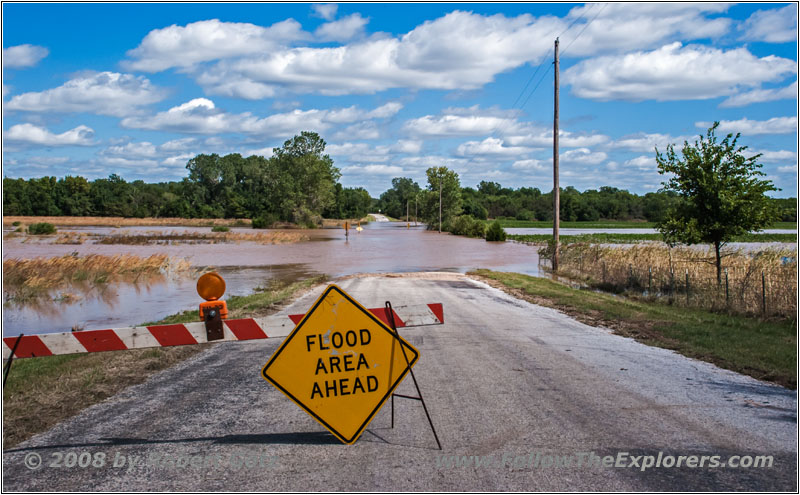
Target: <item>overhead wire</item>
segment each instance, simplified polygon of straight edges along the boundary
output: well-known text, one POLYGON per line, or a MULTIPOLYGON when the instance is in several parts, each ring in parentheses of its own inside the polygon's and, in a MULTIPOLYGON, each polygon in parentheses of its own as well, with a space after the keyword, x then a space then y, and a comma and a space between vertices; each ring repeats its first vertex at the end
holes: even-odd
MULTIPOLYGON (((549 63, 544 72, 517 110, 513 117, 509 119, 503 119, 501 125, 496 126, 490 134, 489 138, 500 137, 511 122, 515 122, 529 101, 548 74, 553 65, 549 63)), ((512 104, 512 111, 516 108, 517 104, 524 94, 550 55, 554 53, 554 48, 550 48, 544 55, 538 64, 536 69, 512 104)), ((572 39, 565 49, 562 51, 562 55, 575 42, 598 17, 608 4, 604 3, 591 20, 586 23, 576 37, 572 39)), ((596 6, 601 4, 596 3, 592 3, 589 8, 583 13, 575 18, 556 38, 560 38, 571 29, 581 19, 586 19, 586 15, 596 6)), ((467 165, 471 164, 473 160, 470 160, 467 165)))

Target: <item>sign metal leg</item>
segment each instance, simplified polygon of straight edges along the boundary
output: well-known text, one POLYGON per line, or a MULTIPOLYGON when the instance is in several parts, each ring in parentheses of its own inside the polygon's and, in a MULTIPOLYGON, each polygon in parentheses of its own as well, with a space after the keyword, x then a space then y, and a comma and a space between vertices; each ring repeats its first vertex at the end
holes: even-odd
POLYGON ((24 334, 20 334, 17 339, 12 350, 8 360, 4 368, 3 388, 4 387, 9 374, 14 357, 16 351, 24 334))
MULTIPOLYGON (((440 451, 443 450, 431 418, 427 408, 413 370, 411 366, 404 347, 401 343, 400 347, 402 351, 415 387, 417 391, 418 397, 409 396, 400 394, 392 394, 392 428, 394 425, 394 398, 395 396, 408 399, 417 400, 421 402, 438 447, 440 451)), ((390 301, 386 301, 385 306, 387 316, 389 320, 391 328, 399 340, 400 336, 395 323, 393 310, 390 301)))

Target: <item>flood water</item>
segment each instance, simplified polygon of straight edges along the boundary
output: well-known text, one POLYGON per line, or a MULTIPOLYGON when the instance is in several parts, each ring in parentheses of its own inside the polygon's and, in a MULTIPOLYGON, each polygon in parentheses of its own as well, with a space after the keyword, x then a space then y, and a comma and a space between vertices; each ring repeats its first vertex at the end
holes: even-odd
MULTIPOLYGON (((134 254, 140 256, 163 254, 188 259, 200 272, 214 268, 227 282, 226 296, 247 294, 274 279, 291 281, 322 273, 333 278, 350 274, 431 271, 465 272, 472 269, 484 268, 538 275, 537 248, 512 242, 498 243, 426 231, 423 226, 407 228, 404 222, 373 222, 363 226, 364 230, 358 233, 351 229, 347 240, 342 229, 297 230, 310 236, 310 241, 291 244, 265 245, 248 242, 220 244, 130 245, 93 244, 91 240, 79 245, 57 245, 39 240, 22 243, 20 237, 3 241, 3 259, 63 256, 70 254, 134 254)), ((158 283, 109 285, 103 292, 73 302, 24 307, 5 305, 3 312, 3 336, 64 331, 74 328, 93 329, 138 325, 187 309, 196 309, 201 300, 195 290, 196 278, 184 277, 167 279, 158 283)), ((130 232, 210 232, 209 228, 175 227, 127 227, 118 229, 95 227, 63 227, 58 232, 72 231, 102 234, 130 232)), ((252 233, 252 229, 230 229, 252 233)))

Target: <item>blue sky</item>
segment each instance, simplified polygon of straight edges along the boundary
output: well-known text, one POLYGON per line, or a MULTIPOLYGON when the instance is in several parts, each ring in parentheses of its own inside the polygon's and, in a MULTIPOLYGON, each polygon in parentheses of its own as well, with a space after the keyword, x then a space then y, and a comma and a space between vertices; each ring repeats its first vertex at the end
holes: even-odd
POLYGON ((740 143, 762 154, 763 170, 785 196, 797 196, 797 4, 688 3, 506 4, 96 4, 4 3, 3 13, 3 176, 13 177, 80 175, 92 179, 115 173, 129 180, 162 181, 184 178, 186 161, 198 153, 265 155, 301 130, 317 131, 324 139, 346 186, 365 186, 374 197, 390 187, 393 176, 412 177, 424 186, 426 167, 444 164, 458 172, 465 187, 489 179, 510 187, 533 186, 545 191, 552 189, 553 40, 560 36, 561 68, 560 184, 583 190, 608 185, 641 194, 661 187, 653 149, 695 140, 715 120, 722 121, 719 133, 742 132, 740 143))

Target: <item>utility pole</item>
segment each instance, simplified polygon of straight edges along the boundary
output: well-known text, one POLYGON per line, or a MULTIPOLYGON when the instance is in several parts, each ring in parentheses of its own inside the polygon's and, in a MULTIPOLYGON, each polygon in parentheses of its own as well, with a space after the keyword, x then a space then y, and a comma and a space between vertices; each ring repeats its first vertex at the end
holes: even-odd
POLYGON ((417 225, 417 220, 418 216, 417 209, 417 195, 415 195, 415 228, 417 225))
POLYGON ((406 216, 408 217, 406 219, 408 224, 409 220, 409 202, 407 198, 407 214, 406 216))
POLYGON ((441 233, 442 229, 442 177, 443 176, 439 175, 439 233, 441 233))
POLYGON ((553 172, 554 176, 553 199, 553 213, 554 217, 553 232, 554 249, 552 261, 552 269, 554 273, 558 271, 559 255, 559 239, 560 205, 559 166, 559 143, 558 139, 559 131, 559 57, 558 53, 559 43, 558 37, 555 41, 554 56, 555 75, 554 82, 554 120, 553 153, 553 172))

